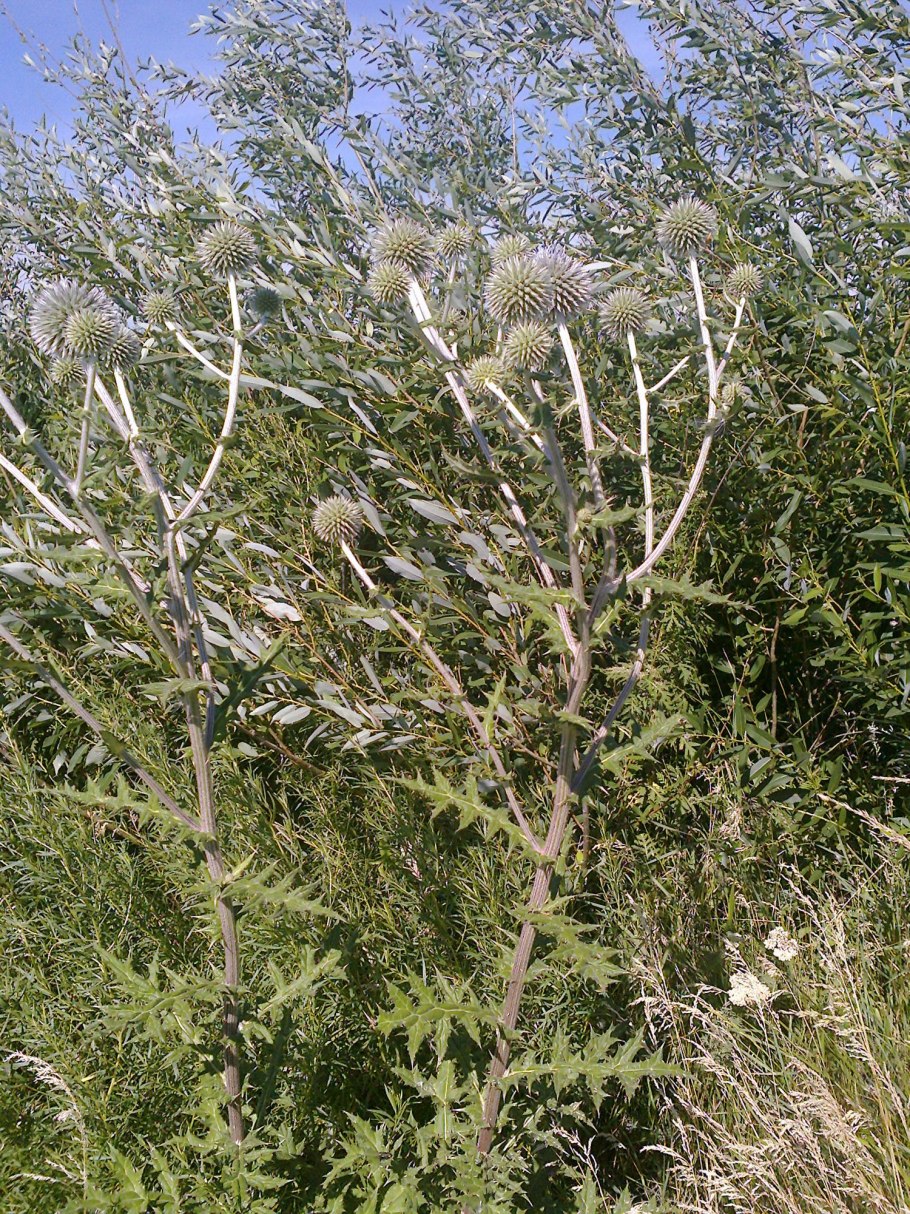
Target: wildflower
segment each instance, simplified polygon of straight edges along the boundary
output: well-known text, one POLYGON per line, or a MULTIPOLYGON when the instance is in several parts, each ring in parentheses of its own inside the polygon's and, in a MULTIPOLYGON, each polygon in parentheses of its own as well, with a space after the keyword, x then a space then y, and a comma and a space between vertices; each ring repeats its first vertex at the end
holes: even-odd
POLYGON ((753 1006, 761 1006, 770 1000, 772 993, 769 987, 748 970, 743 970, 732 975, 730 980, 729 1001, 731 1005, 740 1007, 753 1006))
POLYGON ((799 951, 799 946, 796 940, 783 928, 775 927, 764 942, 765 948, 773 954, 778 960, 786 962, 795 958, 799 951))
POLYGON ((588 265, 558 248, 550 248, 539 251, 537 258, 546 268, 550 275, 553 295, 552 310, 557 320, 564 321, 576 316, 590 308, 593 297, 593 283, 588 265))
POLYGON ((524 371, 533 371, 539 369, 546 360, 552 348, 553 342, 552 332, 545 323, 532 320, 514 326, 510 331, 503 347, 503 361, 508 367, 524 371))
POLYGON ((52 383, 57 386, 66 387, 80 380, 84 373, 82 365, 78 359, 67 357, 61 357, 53 360, 49 370, 49 377, 52 383))
POLYGON ((368 277, 367 286, 370 293, 377 302, 383 304, 398 303, 408 295, 412 276, 407 266, 402 261, 385 261, 375 266, 368 277))
POLYGON ((509 325, 541 317, 552 310, 553 290, 551 277, 548 268, 537 259, 525 253, 505 260, 493 270, 487 281, 485 292, 486 305, 494 319, 501 324, 509 325))
POLYGON ((464 379, 468 389, 475 392, 485 389, 491 384, 499 386, 503 383, 507 376, 507 371, 503 360, 493 355, 485 355, 474 360, 466 367, 464 379))
POLYGON ((433 242, 430 232, 420 224, 408 218, 402 218, 384 223, 374 234, 372 244, 373 259, 377 264, 391 261, 400 263, 415 275, 422 273, 429 267, 432 258, 433 242))
POLYGON ((454 258, 463 254, 469 249, 473 238, 473 231, 466 223, 459 221, 446 227, 436 238, 436 251, 443 257, 447 259, 454 258))
POLYGON ((347 497, 340 495, 333 495, 320 502, 313 514, 313 528, 318 538, 326 543, 337 545, 353 543, 363 523, 363 514, 359 505, 347 497))
POLYGON ((151 324, 164 325, 177 320, 177 303, 173 292, 168 289, 148 292, 141 301, 141 309, 144 315, 151 324))
POLYGON ((690 195, 675 202, 665 209, 657 224, 657 239, 672 257, 686 257, 694 254, 705 247, 717 231, 717 215, 715 209, 690 195))
POLYGON ((246 299, 246 304, 251 313, 261 322, 269 321, 280 314, 282 306, 281 296, 272 287, 260 285, 254 288, 248 295, 246 299))
POLYGON ((742 298, 749 298, 755 296, 761 291, 764 280, 761 270, 751 262, 743 262, 737 264, 727 277, 726 284, 726 293, 732 299, 738 301, 742 298))
POLYGON ((631 334, 643 329, 650 315, 649 301, 643 292, 633 287, 618 287, 607 295, 600 307, 600 321, 609 338, 614 341, 623 341, 631 334))
POLYGON ((197 245, 197 256, 205 271, 221 276, 234 275, 246 269, 256 257, 256 245, 253 237, 249 230, 232 220, 226 220, 216 224, 206 232, 197 245))
POLYGON ((67 352, 72 355, 90 361, 96 360, 110 353, 118 330, 116 314, 106 306, 92 303, 74 309, 68 317, 64 332, 64 341, 67 352))
POLYGON ((524 234, 507 234, 499 239, 494 245, 491 251, 491 259, 494 270, 511 258, 530 252, 532 247, 531 242, 524 234))
POLYGON ((70 348, 67 338, 67 326, 74 313, 87 309, 95 313, 106 313, 109 317, 112 330, 118 321, 116 308, 103 291, 96 287, 88 287, 70 280, 59 280, 45 286, 39 293, 32 308, 29 321, 30 334, 41 352, 56 358, 70 356, 79 353, 70 348))
POLYGON ((141 344, 136 334, 130 329, 122 325, 116 329, 107 351, 105 359, 111 366, 120 370, 124 370, 138 363, 141 356, 141 344))

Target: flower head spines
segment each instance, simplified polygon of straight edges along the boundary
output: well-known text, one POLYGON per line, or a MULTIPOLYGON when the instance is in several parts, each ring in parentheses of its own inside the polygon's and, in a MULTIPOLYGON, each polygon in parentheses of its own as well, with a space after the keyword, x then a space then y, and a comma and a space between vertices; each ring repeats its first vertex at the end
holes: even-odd
POLYGON ((118 330, 118 318, 114 312, 105 307, 91 304, 74 309, 68 318, 65 330, 65 347, 68 354, 90 362, 101 360, 111 353, 118 330))
POLYGON ((70 386, 84 377, 84 368, 80 360, 67 356, 53 359, 48 372, 51 383, 57 386, 64 387, 70 386))
POLYGON ((178 315, 177 299, 171 290, 156 290, 148 292, 142 299, 140 305, 143 314, 151 324, 163 326, 170 322, 175 322, 178 315))
POLYGON ((510 330, 503 346, 503 360, 507 367, 520 371, 537 371, 544 365, 553 347, 553 333, 546 323, 535 320, 518 323, 510 330))
POLYGON ((413 220, 405 217, 385 222, 374 234, 372 242, 372 254, 375 264, 391 261, 401 263, 414 275, 422 274, 428 269, 432 259, 433 249, 433 239, 431 234, 425 227, 413 220))
POLYGON ((501 387, 507 378, 507 370, 502 359, 494 355, 483 355, 473 360, 465 369, 464 377, 467 387, 473 392, 488 390, 490 385, 501 387))
POLYGON ((591 308, 594 292, 594 286, 590 270, 586 264, 559 248, 544 248, 535 255, 549 272, 553 291, 552 309, 554 317, 560 322, 567 321, 591 308))
POLYGON ((601 325, 611 341, 625 341, 630 334, 640 332, 646 325, 651 313, 650 305, 647 296, 636 287, 621 286, 610 292, 600 304, 599 312, 601 325))
POLYGON ((689 257, 704 249, 716 233, 718 225, 717 213, 712 207, 691 195, 678 200, 667 207, 658 220, 656 230, 658 242, 674 258, 689 257))
POLYGON ((356 539, 363 522, 363 513, 361 507, 353 500, 337 493, 321 501, 314 511, 312 520, 314 532, 321 541, 334 545, 350 544, 356 539))
POLYGON ((249 267, 256 257, 257 249, 253 236, 249 230, 233 220, 223 220, 211 227, 200 239, 196 249, 199 261, 205 271, 221 277, 238 274, 249 267))
POLYGON ((462 221, 457 221, 443 229, 436 238, 435 244, 436 250, 440 256, 446 259, 454 259, 466 253, 472 244, 474 233, 470 226, 462 221))
POLYGON ((59 280, 45 286, 39 293, 32 308, 29 320, 30 333, 38 348, 45 354, 59 358, 76 354, 67 344, 67 324, 75 312, 85 309, 108 312, 113 327, 118 321, 118 314, 114 304, 100 288, 87 286, 68 280, 59 280))
POLYGON ((742 297, 747 299, 759 294, 763 286, 764 281, 762 271, 752 262, 742 262, 737 264, 727 277, 725 287, 728 297, 738 302, 742 297))
POLYGON ((490 313, 499 324, 508 326, 546 315, 552 311, 553 291, 551 277, 547 266, 531 255, 524 254, 511 257, 500 263, 491 273, 485 286, 485 302, 490 313))
POLYGON ((522 234, 505 234, 493 246, 491 252, 492 265, 494 270, 510 258, 531 252, 532 244, 529 238, 522 234))
POLYGON ((246 299, 246 304, 249 310, 259 321, 264 322, 274 319, 282 312, 282 298, 274 288, 264 285, 259 285, 249 292, 246 299))
POLYGON ((105 363, 118 370, 126 370, 139 362, 142 350, 141 342, 135 332, 124 325, 120 325, 115 332, 105 356, 105 363))
POLYGON ((367 287, 371 295, 378 303, 387 305, 398 303, 407 297, 412 279, 412 273, 405 264, 399 261, 384 261, 373 267, 367 279, 367 287))

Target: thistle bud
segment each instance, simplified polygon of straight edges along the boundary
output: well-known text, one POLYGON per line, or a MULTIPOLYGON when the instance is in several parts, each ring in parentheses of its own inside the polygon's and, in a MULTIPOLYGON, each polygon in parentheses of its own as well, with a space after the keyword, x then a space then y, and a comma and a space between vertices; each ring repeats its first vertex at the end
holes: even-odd
POLYGON ((554 317, 562 323, 588 310, 592 303, 594 287, 588 266, 557 247, 540 250, 536 258, 549 272, 553 293, 552 309, 554 317))
POLYGON ((681 258, 693 255, 706 247, 717 231, 718 217, 714 208, 690 195, 675 202, 665 209, 658 221, 656 230, 658 242, 672 257, 681 258))
POLYGON ((312 521, 313 529, 319 539, 326 543, 338 546, 344 543, 351 544, 356 538, 363 523, 363 514, 359 505, 347 497, 335 494, 320 502, 314 511, 312 521))
POLYGON ((84 368, 79 360, 71 357, 54 358, 48 372, 50 380, 55 386, 67 387, 81 380, 84 375, 84 368))
POLYGON ((59 280, 43 288, 39 293, 32 308, 29 321, 30 334, 42 353, 58 358, 80 353, 70 348, 67 338, 67 327, 72 315, 85 309, 95 313, 105 313, 109 316, 111 333, 118 322, 117 310, 112 302, 99 288, 90 287, 68 280, 59 280))
POLYGON ((246 304, 250 312, 261 322, 266 322, 272 320, 280 314, 282 309, 282 299, 278 292, 267 286, 257 286, 247 295, 246 304))
POLYGON ((169 290, 150 291, 142 298, 140 306, 143 314, 151 324, 163 326, 170 322, 176 321, 178 314, 177 302, 174 293, 169 290))
POLYGON ((473 231, 466 223, 459 221, 446 227, 436 238, 436 250, 444 259, 452 259, 462 255, 470 248, 473 237, 473 231))
POLYGON ((506 259, 494 269, 487 281, 485 289, 485 300, 487 308, 495 320, 502 325, 510 325, 538 318, 552 311, 553 293, 551 278, 547 267, 534 257, 523 254, 506 259))
POLYGON ((491 251, 491 259, 494 270, 511 258, 530 252, 532 247, 531 242, 527 236, 520 234, 507 234, 499 239, 494 245, 491 251))
POLYGON ((373 298, 380 304, 395 304, 406 298, 409 291, 412 276, 406 265, 399 261, 385 261, 376 265, 368 276, 367 287, 373 298))
POLYGON ((743 262, 737 264, 728 276, 725 286, 728 297, 738 302, 741 298, 750 298, 760 293, 763 285, 763 276, 759 268, 750 262, 743 262))
POLYGON ((645 294, 635 287, 618 287, 609 293, 600 305, 599 313, 601 324, 609 339, 617 342, 626 340, 630 333, 640 332, 645 326, 651 314, 649 302, 645 294))
POLYGON ((224 277, 242 272, 252 263, 256 256, 257 248, 253 237, 249 230, 232 220, 225 220, 216 224, 206 232, 199 241, 196 249, 198 259, 204 270, 220 277, 224 277))
POLYGON ((70 315, 65 326, 65 346, 68 353, 88 361, 96 361, 111 354, 118 328, 116 316, 106 308, 90 304, 76 309, 70 315))
POLYGON ((510 331, 503 346, 503 360, 507 367, 522 371, 535 371, 540 369, 546 361, 552 349, 553 343, 553 336, 549 327, 541 322, 532 320, 515 325, 510 331))
POLYGON ((133 366, 140 361, 142 347, 138 337, 133 331, 122 324, 115 332, 104 360, 112 367, 122 371, 133 366))
POLYGON ((471 362, 465 370, 464 378, 467 386, 473 393, 488 389, 490 385, 500 386, 505 382, 507 375, 506 367, 501 359, 491 354, 479 357, 471 362))
POLYGON ((400 263, 415 276, 422 273, 430 266, 433 250, 433 242, 430 232, 418 223, 408 218, 402 218, 384 223, 374 234, 372 244, 373 262, 382 263, 390 261, 400 263))

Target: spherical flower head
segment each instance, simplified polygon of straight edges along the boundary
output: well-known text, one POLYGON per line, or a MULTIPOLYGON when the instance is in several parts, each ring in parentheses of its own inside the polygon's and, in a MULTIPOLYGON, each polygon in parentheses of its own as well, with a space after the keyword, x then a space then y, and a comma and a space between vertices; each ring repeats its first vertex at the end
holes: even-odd
POLYGON ((764 282, 761 270, 751 262, 742 262, 737 264, 727 277, 725 287, 727 295, 732 299, 738 302, 742 298, 750 298, 760 293, 764 282))
POLYGON ((139 339, 135 333, 125 325, 121 325, 116 330, 105 357, 105 362, 112 367, 122 371, 133 366, 140 361, 142 347, 139 339))
POLYGON ((359 505, 349 498, 336 494, 320 502, 313 514, 313 529, 320 540, 333 545, 350 544, 356 539, 363 522, 363 514, 359 505))
POLYGON ((543 316, 552 312, 553 290, 549 269, 540 261, 527 253, 504 260, 490 274, 485 287, 485 302, 490 313, 499 324, 512 325, 543 316))
POLYGON ((55 358, 49 369, 49 377, 52 384, 62 387, 68 387, 84 378, 84 369, 81 362, 77 359, 69 357, 55 358))
POLYGON ((282 307, 282 299, 278 292, 269 286, 257 286, 247 296, 246 303, 249 310, 259 321, 264 322, 274 319, 280 314, 282 307))
POLYGON ((65 343, 67 352, 71 355, 89 361, 97 361, 109 355, 112 350, 118 329, 117 316, 106 307, 89 304, 73 310, 67 321, 65 331, 65 343))
POLYGON ((173 292, 169 290, 158 290, 147 293, 141 301, 141 309, 145 317, 151 324, 163 326, 170 322, 175 322, 178 315, 177 301, 173 292))
POLYGON ((436 250, 444 259, 452 259, 462 255, 470 248, 473 238, 473 232, 469 225, 460 220, 444 228, 436 239, 436 250))
POLYGON ((657 223, 657 238, 662 247, 673 257, 680 258, 691 256, 705 248, 716 233, 718 224, 717 212, 712 207, 691 195, 673 203, 664 210, 657 223))
POLYGON ((112 318, 112 324, 116 324, 116 312, 113 304, 99 288, 85 286, 70 280, 59 280, 44 287, 39 293, 32 308, 29 320, 30 334, 41 352, 60 359, 73 353, 68 347, 66 333, 68 321, 74 313, 85 308, 109 311, 112 318))
POLYGON ((546 361, 553 347, 553 334, 549 327, 541 321, 532 320, 515 325, 509 332, 503 347, 503 360, 508 367, 521 371, 535 371, 540 369, 546 361))
POLYGON ((503 263, 511 258, 530 252, 532 248, 531 240, 526 236, 521 234, 507 234, 499 239, 494 245, 491 251, 491 259, 494 270, 503 263))
POLYGON ((488 389, 490 385, 501 386, 507 378, 507 371, 503 360, 493 355, 485 355, 477 358, 468 365, 464 373, 465 382, 470 391, 477 392, 488 389))
POLYGON ((731 410, 736 403, 741 391, 740 385, 735 379, 724 383, 721 389, 720 402, 721 407, 725 412, 731 410))
POLYGON ((204 270, 220 277, 238 274, 250 266, 256 257, 257 249, 254 239, 249 230, 232 220, 225 220, 216 224, 206 232, 197 245, 197 256, 204 270))
POLYGON ((399 261, 386 261, 374 266, 367 279, 367 288, 372 296, 378 303, 387 305, 398 303, 408 296, 412 275, 407 266, 399 261))
POLYGON ((637 288, 624 286, 615 289, 608 294, 602 302, 599 309, 601 324, 610 340, 615 341, 627 341, 628 335, 642 331, 652 313, 647 296, 637 288))
POLYGON ((590 271, 584 263, 558 248, 546 248, 537 253, 537 258, 547 269, 550 275, 553 292, 553 314, 558 321, 566 321, 589 309, 593 299, 594 287, 590 271))
POLYGON ((419 275, 429 267, 433 252, 433 239, 429 231, 420 224, 408 218, 401 218, 386 222, 373 234, 372 247, 373 260, 377 263, 393 261, 401 264, 414 275, 419 275))

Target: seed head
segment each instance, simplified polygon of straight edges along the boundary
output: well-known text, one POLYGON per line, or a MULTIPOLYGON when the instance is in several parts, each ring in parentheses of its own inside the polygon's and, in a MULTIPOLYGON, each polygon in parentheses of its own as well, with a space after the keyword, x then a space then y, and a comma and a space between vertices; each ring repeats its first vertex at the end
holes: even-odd
POLYGON ((408 294, 412 276, 407 266, 399 261, 384 261, 375 266, 370 273, 367 280, 367 286, 370 293, 379 304, 394 304, 404 299, 408 294))
POLYGON ((651 311, 648 299, 642 291, 633 287, 618 287, 609 293, 602 302, 599 309, 601 324, 610 340, 619 342, 626 340, 629 334, 641 331, 649 319, 651 311))
POLYGON ((112 367, 121 370, 126 370, 140 361, 142 347, 139 339, 135 333, 123 324, 117 328, 104 360, 112 367))
POLYGON ((523 371, 534 371, 539 369, 545 362, 551 351, 553 344, 553 336, 549 327, 543 322, 532 320, 515 325, 509 332, 503 347, 503 360, 508 367, 523 371))
POLYGON ((141 310, 149 322, 154 325, 164 325, 168 322, 176 321, 178 313, 176 297, 171 290, 159 290, 147 293, 141 300, 141 310))
POLYGON ((761 291, 764 282, 761 270, 751 262, 743 262, 737 264, 728 276, 726 283, 726 292, 728 296, 738 302, 742 297, 749 298, 755 296, 761 291))
POLYGON ((429 231, 418 223, 408 218, 387 221, 374 234, 372 242, 373 261, 378 263, 393 261, 401 263, 414 275, 422 274, 429 266, 433 251, 433 240, 429 231))
POLYGON ((363 514, 359 505, 347 497, 340 495, 333 495, 320 502, 314 512, 312 521, 314 530, 318 538, 324 542, 337 546, 343 543, 352 543, 358 534, 363 522, 363 514))
POLYGON ((716 234, 718 223, 717 213, 714 208, 690 195, 675 202, 665 209, 657 224, 657 239, 670 255, 677 258, 687 257, 703 249, 716 234))
POLYGON ((587 265, 558 248, 546 248, 537 253, 537 260, 546 267, 550 275, 553 291, 553 314, 558 321, 566 321, 589 309, 593 298, 593 282, 587 265))
POLYGON ((507 371, 502 359, 492 355, 479 356, 466 367, 464 378, 467 386, 472 392, 477 392, 487 389, 490 384, 501 386, 507 377, 507 371))
POLYGON ((258 286, 247 295, 246 302, 249 311, 259 320, 265 322, 273 319, 281 313, 282 305, 282 299, 278 292, 267 286, 258 286))
POLYGON ((548 268, 532 255, 522 254, 503 260, 493 271, 486 282, 485 299, 487 308, 496 321, 504 325, 510 325, 547 315, 552 309, 553 295, 552 282, 548 268))
POLYGON ((211 227, 199 241, 196 248, 198 258, 204 270, 220 277, 240 273, 250 265, 256 257, 257 249, 254 239, 249 230, 232 220, 224 220, 211 227))
POLYGON ((118 330, 118 319, 114 313, 106 307, 91 304, 75 309, 68 318, 65 329, 65 348, 70 355, 90 361, 95 361, 110 355, 118 330))
POLYGON ((499 239, 494 245, 491 251, 491 257, 493 268, 497 268, 504 262, 511 258, 531 251, 532 245, 530 240, 527 236, 520 234, 507 234, 499 239))
POLYGON ((68 347, 66 333, 68 321, 75 312, 85 308, 109 312, 112 326, 118 321, 115 306, 99 288, 85 286, 70 280, 59 280, 44 287, 39 293, 32 308, 29 321, 30 332, 35 343, 42 352, 53 357, 61 357, 75 353, 68 347))
POLYGON ((443 258, 452 259, 464 254, 470 248, 473 238, 473 232, 469 225, 460 220, 446 227, 436 238, 436 250, 443 258))
POLYGON ((68 357, 54 359, 49 369, 49 377, 52 383, 57 386, 66 387, 78 382, 84 375, 84 368, 78 359, 68 357))

